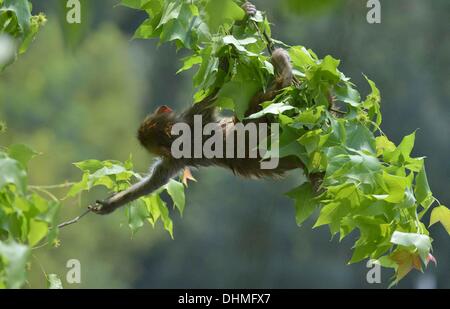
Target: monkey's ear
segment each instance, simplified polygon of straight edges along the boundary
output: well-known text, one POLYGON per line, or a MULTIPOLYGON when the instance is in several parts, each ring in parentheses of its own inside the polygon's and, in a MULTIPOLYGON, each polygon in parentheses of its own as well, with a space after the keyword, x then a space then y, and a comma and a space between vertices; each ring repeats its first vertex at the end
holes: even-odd
POLYGON ((165 105, 158 107, 155 112, 155 114, 157 114, 170 113, 174 111, 169 107, 165 105))

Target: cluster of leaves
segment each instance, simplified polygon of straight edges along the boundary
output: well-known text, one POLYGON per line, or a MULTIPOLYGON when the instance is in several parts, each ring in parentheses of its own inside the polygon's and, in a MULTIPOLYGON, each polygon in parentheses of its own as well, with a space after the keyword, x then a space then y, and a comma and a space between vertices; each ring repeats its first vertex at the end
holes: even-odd
POLYGON ((14 145, 6 149, 0 151, 0 287, 19 288, 24 284, 26 277, 26 267, 30 257, 31 249, 44 241, 51 244, 56 244, 58 231, 55 227, 55 220, 60 207, 60 202, 48 192, 38 187, 27 186, 27 166, 30 159, 38 154, 24 145, 14 145))
MULTIPOLYGON (((19 288, 25 283, 27 267, 31 254, 31 249, 44 239, 51 243, 56 241, 57 229, 52 229, 60 204, 56 198, 47 199, 27 185, 27 164, 37 153, 24 145, 14 145, 10 147, 0 150, 0 288, 19 288)), ((30 3, 26 0, 0 0, 0 71, 16 59, 17 55, 25 52, 36 35, 39 29, 46 21, 45 16, 41 14, 33 17, 31 13, 32 8, 30 3)), ((0 121, 0 134, 6 130, 6 124, 0 121)))
MULTIPOLYGON (((147 221, 154 227, 158 220, 162 221, 164 227, 173 239, 173 223, 169 215, 169 210, 166 204, 160 195, 165 192, 171 197, 174 207, 176 207, 182 216, 185 205, 185 201, 184 184, 175 180, 171 180, 168 184, 149 196, 143 197, 129 204, 125 209, 128 219, 129 226, 133 233, 137 232, 144 224, 147 221)), ((142 179, 142 176, 133 171, 133 165, 130 159, 123 163, 109 160, 105 161, 91 160, 75 163, 76 167, 83 171, 83 176, 81 181, 72 185, 66 197, 74 197, 85 191, 89 191, 95 187, 104 187, 113 192, 119 192, 127 189, 133 181, 142 179)))
MULTIPOLYGON (((338 68, 341 62, 328 55, 322 60, 312 51, 300 46, 288 48, 294 67, 294 72, 299 84, 284 89, 273 101, 262 103, 263 110, 250 118, 267 116, 281 125, 281 136, 272 146, 279 147, 279 157, 296 156, 305 164, 305 175, 324 174, 318 193, 309 181, 288 193, 296 202, 297 224, 301 224, 315 213, 320 213, 314 227, 328 225, 332 235, 339 234, 340 241, 355 230, 359 232, 350 264, 369 258, 385 267, 390 267, 396 270, 395 284, 414 268, 421 270, 431 259, 432 241, 424 224, 421 220, 425 214, 437 202, 429 188, 423 158, 411 157, 415 139, 415 133, 408 136, 397 146, 384 135, 380 128, 382 117, 380 110, 381 95, 375 83, 368 79, 372 92, 363 100, 352 82, 338 68)), ((263 90, 275 76, 274 68, 265 52, 266 44, 273 42, 287 46, 281 42, 271 39, 270 25, 262 12, 258 11, 255 16, 247 17, 241 7, 243 1, 223 0, 121 0, 122 5, 147 12, 148 17, 137 30, 134 37, 144 39, 157 38, 160 43, 174 42, 177 48, 187 48, 193 53, 183 60, 184 64, 179 72, 198 67, 194 80, 195 93, 194 102, 199 101, 218 90, 217 105, 234 111, 237 116, 242 119, 252 96, 257 92, 263 90)), ((441 205, 433 209, 430 225, 440 221, 450 234, 450 210, 441 205)))
POLYGON ((219 105, 234 110, 241 119, 247 107, 250 99, 259 89, 263 89, 267 84, 267 79, 274 74, 274 69, 267 56, 261 52, 267 47, 260 38, 259 33, 270 32, 269 24, 260 11, 248 20, 254 27, 247 27, 247 22, 237 26, 234 21, 243 19, 245 15, 239 4, 231 0, 167 1, 160 0, 140 1, 126 0, 121 3, 129 7, 146 10, 149 16, 136 31, 134 37, 141 39, 158 38, 161 43, 168 42, 174 42, 178 48, 186 48, 193 51, 192 55, 182 60, 184 64, 178 73, 188 70, 195 66, 200 66, 194 78, 194 86, 198 90, 194 96, 195 102, 199 102, 217 89, 221 89, 219 105))
POLYGON ((6 49, 11 50, 11 54, 8 50, 8 55, 5 55, 3 61, 0 61, 0 70, 16 60, 18 54, 22 54, 26 51, 40 29, 46 22, 46 18, 44 14, 32 15, 32 4, 27 0, 0 0, 0 35, 5 37, 2 42, 4 51, 6 49))
MULTIPOLYGON (((19 288, 23 286, 27 278, 26 274, 30 264, 31 250, 42 242, 57 245, 58 230, 55 226, 55 221, 61 205, 58 199, 42 187, 29 186, 27 181, 28 177, 27 172, 28 163, 37 153, 24 145, 19 144, 6 148, 0 148, 0 288, 19 288)), ((43 14, 32 16, 32 4, 26 0, 0 0, 0 71, 13 62, 18 56, 26 51, 40 29, 47 21, 43 14)), ((50 288, 61 288, 61 282, 55 274, 46 275, 50 288)), ((6 124, 0 121, 0 134, 6 132, 6 124)))
MULTIPOLYGON (((27 182, 27 167, 29 162, 37 153, 24 145, 18 144, 0 151, 0 288, 20 288, 26 281, 26 274, 29 266, 32 249, 50 244, 55 246, 59 245, 57 222, 57 216, 64 200, 78 196, 84 191, 88 191, 95 187, 106 187, 109 191, 117 192, 127 189, 135 179, 139 180, 143 177, 132 170, 133 166, 131 159, 123 163, 116 161, 103 161, 91 160, 75 163, 76 167, 83 171, 83 176, 81 182, 49 186, 30 186, 27 182), (59 199, 50 190, 69 187, 66 197, 59 199)), ((173 223, 170 217, 167 205, 160 196, 164 191, 172 198, 174 206, 179 210, 180 214, 184 212, 185 203, 184 184, 172 179, 167 185, 151 195, 133 202, 125 208, 130 229, 134 233, 142 227, 147 220, 153 227, 160 219, 165 229, 173 236, 173 223)), ((45 274, 50 288, 57 288, 62 286, 60 280, 56 274, 45 274)))

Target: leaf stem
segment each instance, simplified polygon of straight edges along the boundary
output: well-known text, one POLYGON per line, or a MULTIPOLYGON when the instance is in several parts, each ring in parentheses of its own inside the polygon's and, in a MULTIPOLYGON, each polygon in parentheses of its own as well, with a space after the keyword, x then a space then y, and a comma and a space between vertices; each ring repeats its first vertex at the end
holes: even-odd
POLYGON ((59 199, 54 195, 50 192, 45 189, 40 187, 30 186, 28 188, 34 191, 37 191, 45 194, 51 198, 54 202, 59 202, 59 199))
POLYGON ((77 183, 74 182, 66 182, 62 184, 53 185, 41 186, 34 185, 30 185, 29 188, 36 189, 49 189, 47 190, 55 189, 66 188, 71 186, 77 183))

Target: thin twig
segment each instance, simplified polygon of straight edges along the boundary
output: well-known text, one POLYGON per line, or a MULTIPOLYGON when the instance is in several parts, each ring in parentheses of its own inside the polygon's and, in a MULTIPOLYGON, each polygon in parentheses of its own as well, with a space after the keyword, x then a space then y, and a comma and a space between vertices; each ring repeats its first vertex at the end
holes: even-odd
POLYGON ((265 29, 263 32, 263 35, 267 42, 267 46, 270 54, 272 54, 274 48, 274 44, 272 40, 267 33, 265 29))
POLYGON ((82 218, 91 212, 91 209, 88 209, 80 215, 73 219, 69 221, 64 222, 58 225, 57 227, 59 228, 63 228, 65 227, 76 223, 82 218))
POLYGON ((341 114, 342 115, 346 115, 347 113, 337 109, 331 108, 330 107, 330 111, 341 114))
POLYGON ((29 186, 28 188, 31 190, 37 191, 45 194, 49 197, 55 202, 57 202, 60 200, 57 197, 50 192, 45 189, 41 188, 42 187, 37 187, 29 186))
POLYGON ((48 245, 49 243, 50 242, 46 241, 45 242, 30 249, 32 250, 36 250, 44 247, 48 245))
POLYGON ((253 24, 257 30, 259 34, 266 42, 267 49, 270 55, 272 55, 273 51, 273 46, 274 46, 273 42, 265 30, 262 33, 256 21, 252 20, 253 24))
POLYGON ((65 188, 73 185, 77 183, 74 182, 64 182, 66 183, 55 185, 50 185, 44 186, 30 185, 29 187, 37 189, 48 189, 46 190, 54 189, 65 188))

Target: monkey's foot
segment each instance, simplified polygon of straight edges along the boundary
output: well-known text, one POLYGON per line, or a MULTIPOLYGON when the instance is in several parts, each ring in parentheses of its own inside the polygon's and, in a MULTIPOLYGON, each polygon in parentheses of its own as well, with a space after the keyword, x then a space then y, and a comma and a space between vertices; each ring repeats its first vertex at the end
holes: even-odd
POLYGON ((246 12, 247 15, 251 16, 255 16, 257 12, 257 9, 255 5, 249 2, 245 2, 242 7, 246 12))
POLYGON ((111 213, 115 211, 116 208, 112 205, 106 201, 96 201, 95 205, 91 205, 87 208, 92 212, 96 214, 102 215, 106 215, 111 213))

